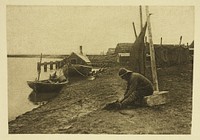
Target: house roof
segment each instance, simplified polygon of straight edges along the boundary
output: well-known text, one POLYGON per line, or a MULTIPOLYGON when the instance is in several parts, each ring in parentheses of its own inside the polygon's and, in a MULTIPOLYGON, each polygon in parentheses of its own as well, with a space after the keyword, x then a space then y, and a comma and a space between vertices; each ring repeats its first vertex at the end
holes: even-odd
POLYGON ((73 51, 71 55, 74 53, 76 55, 84 61, 88 63, 90 63, 91 62, 87 56, 83 54, 74 52, 73 51))
POLYGON ((115 50, 115 53, 126 53, 130 52, 130 50, 133 45, 133 43, 118 43, 115 50))

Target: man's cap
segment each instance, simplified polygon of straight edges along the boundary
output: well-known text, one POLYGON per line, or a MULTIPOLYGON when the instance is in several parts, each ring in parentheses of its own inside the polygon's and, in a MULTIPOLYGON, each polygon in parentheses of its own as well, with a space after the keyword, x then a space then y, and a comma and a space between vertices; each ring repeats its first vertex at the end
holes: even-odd
POLYGON ((119 76, 121 77, 129 73, 131 73, 133 72, 125 68, 120 68, 119 71, 119 76))

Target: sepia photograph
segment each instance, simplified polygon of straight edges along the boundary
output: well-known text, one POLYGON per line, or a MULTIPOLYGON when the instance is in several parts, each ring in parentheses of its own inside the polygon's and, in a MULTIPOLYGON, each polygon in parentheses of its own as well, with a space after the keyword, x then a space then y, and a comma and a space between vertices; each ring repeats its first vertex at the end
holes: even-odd
POLYGON ((132 135, 183 135, 190 136, 192 132, 194 108, 193 107, 194 102, 193 98, 194 78, 195 22, 195 5, 189 5, 75 5, 21 5, 9 4, 5 6, 6 29, 5 27, 6 39, 7 85, 7 129, 8 134, 87 134, 132 135))

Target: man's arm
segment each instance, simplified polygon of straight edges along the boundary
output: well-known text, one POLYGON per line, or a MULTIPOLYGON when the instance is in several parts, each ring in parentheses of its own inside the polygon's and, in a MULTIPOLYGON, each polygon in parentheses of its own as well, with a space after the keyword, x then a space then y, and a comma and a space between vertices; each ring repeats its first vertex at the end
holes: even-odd
POLYGON ((119 102, 123 105, 121 106, 124 106, 133 102, 134 102, 134 101, 136 97, 135 98, 135 93, 137 85, 137 78, 136 77, 131 79, 129 85, 130 83, 129 88, 126 92, 124 96, 124 98, 119 102))

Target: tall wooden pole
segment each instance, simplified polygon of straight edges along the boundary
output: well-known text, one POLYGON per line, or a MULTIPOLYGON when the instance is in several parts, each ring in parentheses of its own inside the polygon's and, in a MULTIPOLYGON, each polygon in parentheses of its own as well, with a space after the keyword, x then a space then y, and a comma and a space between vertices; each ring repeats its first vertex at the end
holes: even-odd
POLYGON ((135 37, 136 39, 137 37, 137 35, 135 26, 134 22, 132 23, 133 25, 135 37))
POLYGON ((141 32, 143 28, 142 13, 142 6, 141 5, 139 6, 140 10, 140 22, 141 32))
POLYGON ((41 53, 39 65, 40 65, 40 69, 38 69, 38 80, 37 78, 38 82, 40 78, 41 68, 42 56, 42 53, 41 53))
POLYGON ((182 36, 180 36, 179 46, 181 46, 182 40, 182 36))
POLYGON ((153 82, 154 91, 159 91, 158 84, 157 74, 156 65, 155 56, 155 52, 153 44, 152 36, 151 27, 150 18, 149 9, 147 5, 146 7, 146 14, 147 18, 148 32, 149 43, 150 49, 151 65, 152 74, 153 82))

